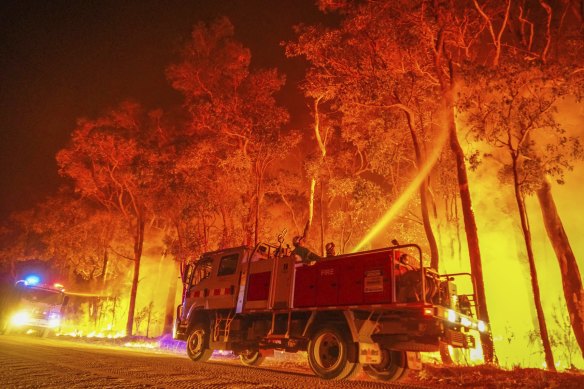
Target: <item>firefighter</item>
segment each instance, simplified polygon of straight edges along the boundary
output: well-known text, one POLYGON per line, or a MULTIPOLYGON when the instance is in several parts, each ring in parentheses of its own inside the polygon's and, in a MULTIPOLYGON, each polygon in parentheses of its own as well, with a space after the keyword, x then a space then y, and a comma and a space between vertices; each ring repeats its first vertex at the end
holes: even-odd
POLYGON ((295 236, 293 239, 293 244, 294 248, 291 254, 296 258, 296 262, 301 262, 307 264, 313 264, 321 258, 317 255, 304 246, 304 236, 295 236))
POLYGON ((332 242, 328 242, 325 247, 326 251, 326 255, 327 257, 331 257, 336 255, 335 244, 332 242))

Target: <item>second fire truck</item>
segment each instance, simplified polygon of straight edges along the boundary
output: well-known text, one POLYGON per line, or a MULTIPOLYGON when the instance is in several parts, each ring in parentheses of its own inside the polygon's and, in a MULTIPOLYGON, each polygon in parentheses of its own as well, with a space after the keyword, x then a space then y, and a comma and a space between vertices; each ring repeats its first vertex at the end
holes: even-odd
POLYGON ((472 348, 476 344, 472 332, 487 330, 486 324, 475 319, 474 294, 457 294, 454 278, 471 276, 467 273, 439 275, 430 268, 420 266, 422 255, 418 245, 398 245, 371 251, 320 258, 316 261, 300 261, 289 249, 261 243, 254 247, 243 246, 206 253, 196 262, 188 265, 183 273, 183 300, 177 311, 175 339, 186 340, 188 357, 197 362, 208 360, 214 350, 232 350, 247 365, 257 365, 276 350, 290 352, 307 351, 309 366, 322 379, 345 379, 354 375, 361 364, 368 376, 385 381, 399 380, 409 369, 421 369, 420 352, 438 351, 441 344, 459 348, 472 348))

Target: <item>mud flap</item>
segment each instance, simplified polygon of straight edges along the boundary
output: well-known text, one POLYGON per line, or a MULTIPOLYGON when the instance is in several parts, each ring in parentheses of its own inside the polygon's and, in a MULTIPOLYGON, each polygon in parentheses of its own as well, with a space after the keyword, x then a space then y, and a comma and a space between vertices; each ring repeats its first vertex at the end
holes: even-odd
POLYGON ((380 348, 378 343, 373 343, 359 342, 359 363, 364 364, 378 364, 382 361, 380 348))
POLYGON ((416 370, 420 370, 422 369, 422 365, 421 356, 420 352, 406 352, 407 356, 407 366, 409 369, 416 370))

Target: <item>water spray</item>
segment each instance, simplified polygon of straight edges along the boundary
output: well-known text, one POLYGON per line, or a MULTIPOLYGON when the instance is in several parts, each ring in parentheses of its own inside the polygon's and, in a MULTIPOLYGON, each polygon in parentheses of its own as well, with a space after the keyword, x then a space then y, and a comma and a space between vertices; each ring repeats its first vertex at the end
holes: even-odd
POLYGON ((426 179, 434 165, 435 165, 448 138, 448 132, 445 127, 439 126, 440 130, 435 146, 415 178, 401 195, 363 239, 353 248, 352 252, 356 252, 360 250, 381 232, 381 231, 389 222, 393 220, 398 213, 409 200, 412 196, 419 188, 424 180, 426 179))

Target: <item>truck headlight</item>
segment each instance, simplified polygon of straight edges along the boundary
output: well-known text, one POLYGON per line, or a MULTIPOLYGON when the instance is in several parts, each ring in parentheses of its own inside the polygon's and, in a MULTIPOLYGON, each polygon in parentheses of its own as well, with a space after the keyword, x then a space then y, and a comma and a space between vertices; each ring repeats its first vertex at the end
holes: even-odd
POLYGON ((470 328, 472 325, 472 321, 466 317, 461 317, 461 324, 465 327, 470 328))
POLYGON ((446 311, 446 314, 447 320, 452 323, 456 323, 457 319, 457 315, 455 311, 450 309, 446 311))
POLYGON ((477 329, 481 332, 485 332, 487 330, 487 326, 485 322, 479 320, 477 324, 477 329))
POLYGON ((61 319, 59 313, 51 313, 49 316, 48 326, 51 328, 59 327, 61 319))
POLYGON ((28 323, 30 319, 30 315, 29 312, 25 311, 21 311, 16 313, 11 317, 11 324, 15 326, 20 326, 24 325, 28 323))

